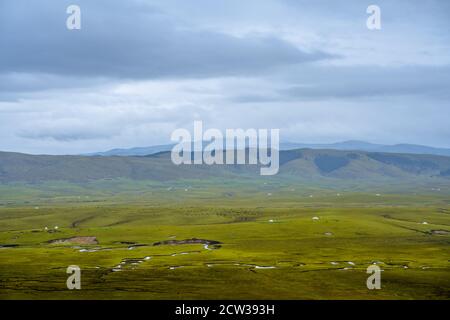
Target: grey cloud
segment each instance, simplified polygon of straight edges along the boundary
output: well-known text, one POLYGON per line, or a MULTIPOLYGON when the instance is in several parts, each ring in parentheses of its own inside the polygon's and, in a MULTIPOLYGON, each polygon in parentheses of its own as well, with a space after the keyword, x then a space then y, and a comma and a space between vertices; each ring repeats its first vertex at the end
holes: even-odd
POLYGON ((111 138, 118 134, 119 130, 113 127, 97 125, 93 127, 88 121, 81 122, 80 119, 61 119, 50 123, 47 121, 41 122, 31 128, 25 128, 20 130, 17 134, 18 137, 36 140, 51 139, 58 141, 67 142, 79 140, 89 140, 111 138))
POLYGON ((40 140, 45 139, 51 139, 63 142, 69 142, 77 140, 89 140, 106 138, 110 138, 114 137, 111 134, 98 132, 89 132, 84 129, 82 130, 67 132, 42 131, 38 132, 29 132, 25 131, 18 134, 19 137, 23 138, 40 140))
POLYGON ((251 36, 240 38, 212 31, 193 29, 183 23, 175 21, 157 9, 134 1, 126 4, 121 1, 96 2, 90 1, 77 1, 81 8, 82 22, 82 30, 68 31, 65 26, 66 15, 65 10, 72 1, 43 1, 27 3, 27 6, 15 1, 6 1, 0 13, 1 26, 0 31, 0 73, 38 73, 55 74, 64 76, 138 78, 181 77, 202 77, 220 75, 245 75, 259 73, 279 66, 290 65, 331 58, 332 56, 322 52, 303 52, 288 42, 272 37, 251 36))
POLYGON ((346 98, 391 96, 412 95, 422 95, 437 98, 449 98, 450 94, 448 88, 450 85, 450 68, 440 67, 410 67, 392 68, 348 67, 340 67, 336 68, 330 67, 314 73, 302 86, 294 86, 283 91, 280 93, 297 98, 346 98))
POLYGON ((306 12, 315 15, 326 12, 330 16, 336 17, 340 19, 344 19, 350 16, 357 16, 362 10, 364 11, 370 5, 378 5, 382 10, 383 15, 388 19, 400 19, 409 18, 419 23, 426 21, 434 20, 438 22, 448 23, 448 13, 450 9, 450 2, 443 0, 429 0, 425 1, 419 0, 398 0, 394 1, 388 0, 346 0, 344 4, 342 1, 316 0, 313 2, 306 0, 281 0, 281 2, 289 6, 291 10, 296 10, 306 12))
POLYGON ((384 143, 406 142, 447 146, 450 140, 449 98, 450 74, 448 51, 449 1, 381 0, 383 28, 380 32, 368 31, 365 25, 367 1, 241 0, 134 0, 130 1, 54 0, 27 1, 0 0, 0 149, 39 153, 83 153, 118 147, 142 146, 166 143, 175 128, 190 127, 195 119, 203 120, 208 127, 227 128, 280 128, 284 139, 307 142, 334 142, 338 140, 358 139, 384 143), (72 3, 80 4, 82 12, 82 31, 68 31, 65 26, 66 7, 72 3))
POLYGON ((329 66, 308 68, 304 67, 281 81, 273 90, 267 90, 264 94, 256 93, 233 96, 232 101, 241 103, 304 100, 345 99, 391 97, 399 96, 420 96, 432 99, 450 99, 449 89, 450 85, 450 67, 423 66, 390 68, 361 66, 357 67, 342 66, 338 67, 329 66))
POLYGON ((128 97, 113 95, 111 88, 105 90, 97 92, 95 96, 88 92, 52 92, 49 96, 12 103, 0 104, 0 137, 4 134, 35 141, 43 140, 70 143, 79 141, 106 140, 116 139, 122 135, 135 136, 140 134, 145 135, 152 130, 163 127, 169 127, 172 131, 174 124, 181 126, 187 123, 186 119, 201 114, 203 121, 207 119, 205 107, 189 104, 181 104, 174 106, 150 104, 147 95, 141 96, 132 95, 128 97))
POLYGON ((57 91, 71 90, 96 87, 100 87, 106 83, 111 86, 114 82, 113 78, 106 81, 106 79, 101 77, 77 77, 61 75, 57 75, 44 73, 8 73, 0 74, 0 102, 17 102, 24 99, 32 99, 40 92, 57 91))

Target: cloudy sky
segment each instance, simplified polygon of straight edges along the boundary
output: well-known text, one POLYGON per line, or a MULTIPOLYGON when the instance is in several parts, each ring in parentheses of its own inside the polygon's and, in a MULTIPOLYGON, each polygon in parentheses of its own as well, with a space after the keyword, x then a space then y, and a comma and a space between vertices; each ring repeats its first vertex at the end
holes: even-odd
POLYGON ((170 142, 170 133, 178 127, 192 130, 193 120, 202 120, 206 128, 280 128, 281 140, 311 143, 362 140, 378 143, 415 143, 450 148, 450 2, 445 0, 411 1, 351 0, 347 1, 257 0, 104 0, 35 0, 0 0, 0 150, 33 153, 72 154, 127 147, 146 146, 170 142), (67 7, 75 3, 81 7, 81 30, 66 29, 67 7), (367 6, 376 3, 381 9, 381 30, 367 30, 367 6))

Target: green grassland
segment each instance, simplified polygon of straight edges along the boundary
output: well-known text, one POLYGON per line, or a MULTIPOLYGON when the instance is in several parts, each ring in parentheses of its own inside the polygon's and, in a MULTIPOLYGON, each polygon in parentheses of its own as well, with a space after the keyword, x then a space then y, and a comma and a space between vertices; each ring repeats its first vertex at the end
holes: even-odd
POLYGON ((450 299, 450 214, 449 193, 444 184, 438 192, 416 185, 414 191, 386 192, 395 185, 387 185, 384 190, 365 188, 365 192, 356 192, 351 185, 343 189, 296 185, 274 181, 258 182, 258 187, 244 181, 237 185, 222 181, 199 182, 186 180, 175 183, 129 182, 115 183, 100 181, 79 187, 62 183, 49 183, 37 186, 5 185, 0 186, 0 245, 17 245, 0 248, 0 299, 308 299, 450 299), (192 238, 221 241, 220 248, 206 248, 201 244, 152 246, 155 242, 172 239, 182 240, 192 238), (368 290, 366 286, 366 268, 376 262, 382 270, 382 290, 368 290), (77 264, 81 269, 81 290, 67 290, 66 285, 66 267, 77 264), (91 245, 69 244, 51 244, 47 241, 74 236, 96 236, 100 244, 91 245), (50 233, 43 229, 58 226, 58 231, 50 233))

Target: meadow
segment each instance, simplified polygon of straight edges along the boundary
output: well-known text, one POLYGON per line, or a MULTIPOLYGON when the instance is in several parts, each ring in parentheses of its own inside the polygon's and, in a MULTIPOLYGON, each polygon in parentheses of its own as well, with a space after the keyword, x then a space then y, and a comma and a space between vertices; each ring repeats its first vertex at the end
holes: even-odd
POLYGON ((267 184, 254 191, 244 185, 233 188, 205 186, 202 190, 193 180, 179 185, 148 186, 145 192, 130 191, 126 188, 114 191, 114 195, 91 192, 89 196, 78 194, 71 188, 71 196, 57 196, 45 198, 29 189, 20 191, 25 197, 0 196, 0 280, 0 299, 450 299, 450 206, 447 192, 424 192, 420 194, 341 191, 267 184), (81 267, 81 290, 68 290, 66 286, 66 269, 70 264, 81 267), (377 264, 381 269, 382 290, 367 290, 367 266, 377 264), (99 241, 95 244, 51 243, 54 239, 65 239, 77 236, 93 236, 99 241), (168 240, 179 241, 193 238, 221 242, 213 246, 202 244, 153 244, 168 240))

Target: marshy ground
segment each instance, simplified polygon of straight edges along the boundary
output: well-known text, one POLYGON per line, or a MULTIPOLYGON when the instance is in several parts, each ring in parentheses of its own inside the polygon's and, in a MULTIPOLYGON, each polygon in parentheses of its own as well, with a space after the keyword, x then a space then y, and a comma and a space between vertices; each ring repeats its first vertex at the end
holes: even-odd
POLYGON ((347 195, 349 201, 341 200, 340 206, 320 205, 328 201, 283 205, 276 202, 260 202, 260 207, 220 204, 213 207, 193 205, 154 206, 150 204, 102 203, 40 205, 38 209, 34 206, 13 206, 0 208, 0 299, 11 299, 230 299, 450 299, 450 208, 444 199, 437 199, 421 206, 416 203, 396 205, 392 199, 384 203, 357 202, 354 195, 347 195), (376 263, 382 270, 382 290, 368 290, 366 286, 366 267, 376 263), (66 285, 66 267, 77 264, 81 269, 81 290, 67 290, 66 285))

